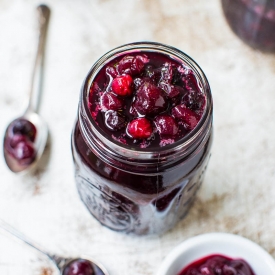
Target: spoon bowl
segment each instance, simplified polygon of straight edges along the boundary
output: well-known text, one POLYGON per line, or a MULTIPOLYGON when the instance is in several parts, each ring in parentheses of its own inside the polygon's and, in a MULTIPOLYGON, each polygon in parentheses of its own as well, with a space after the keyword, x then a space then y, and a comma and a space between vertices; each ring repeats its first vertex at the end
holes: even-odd
POLYGON ((55 267, 55 274, 62 275, 80 275, 84 274, 89 275, 109 275, 108 271, 99 263, 90 257, 85 255, 73 258, 65 258, 55 254, 49 252, 43 248, 38 244, 31 240, 23 234, 4 221, 0 219, 0 229, 1 229, 15 237, 36 250, 48 257, 55 267))
POLYGON ((12 121, 7 128, 4 138, 4 147, 3 151, 5 160, 8 167, 13 173, 26 172, 32 170, 40 159, 44 151, 47 142, 48 134, 48 128, 46 123, 37 113, 33 112, 29 112, 18 118, 12 121), (19 125, 21 121, 30 122, 35 128, 35 138, 33 142, 27 138, 24 138, 27 136, 23 128, 23 136, 21 132, 14 133, 14 126, 19 125), (21 142, 26 142, 25 147, 21 142), (30 147, 28 151, 26 147, 27 145, 30 147), (16 143, 18 144, 11 144, 16 143))
POLYGON ((10 170, 15 173, 30 171, 37 163, 41 157, 47 142, 48 134, 48 130, 47 125, 43 119, 39 116, 37 112, 41 94, 43 73, 44 53, 47 32, 50 15, 50 9, 45 5, 39 5, 37 9, 39 17, 39 40, 31 82, 29 101, 28 107, 24 114, 11 122, 8 126, 4 136, 4 146, 3 150, 6 163, 10 170))

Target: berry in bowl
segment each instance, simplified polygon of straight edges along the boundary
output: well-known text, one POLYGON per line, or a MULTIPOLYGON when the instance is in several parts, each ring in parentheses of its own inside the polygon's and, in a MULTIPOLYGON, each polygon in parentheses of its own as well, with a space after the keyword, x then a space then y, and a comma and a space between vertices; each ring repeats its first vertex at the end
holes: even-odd
POLYGON ((80 96, 79 111, 72 135, 72 150, 75 167, 75 176, 79 195, 91 214, 102 224, 114 230, 138 235, 156 233, 161 233, 173 227, 187 212, 202 181, 209 158, 212 141, 212 99, 209 84, 202 70, 190 57, 177 49, 163 44, 148 42, 140 42, 121 46, 107 53, 94 64, 84 81, 80 96))
POLYGON ((265 250, 255 243, 247 239, 237 235, 225 233, 209 233, 207 234, 199 235, 186 240, 172 250, 162 263, 156 275, 203 275, 207 274, 212 275, 250 275, 271 274, 275 274, 275 261, 265 250))

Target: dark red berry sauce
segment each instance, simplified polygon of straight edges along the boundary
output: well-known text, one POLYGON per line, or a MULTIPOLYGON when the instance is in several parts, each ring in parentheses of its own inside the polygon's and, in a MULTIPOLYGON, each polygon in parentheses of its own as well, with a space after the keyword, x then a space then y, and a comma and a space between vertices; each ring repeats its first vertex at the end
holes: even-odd
POLYGON ((205 257, 193 262, 184 268, 178 275, 255 275, 248 263, 242 259, 233 259, 223 255, 212 255, 205 257))
POLYGON ((245 42, 249 45, 260 50, 267 51, 275 51, 275 0, 233 0, 222 0, 222 7, 227 21, 232 30, 245 42))
POLYGON ((61 275, 105 275, 103 271, 96 265, 91 262, 91 261, 84 259, 79 259, 72 261, 64 270, 61 275))
POLYGON ((72 150, 74 161, 76 184, 81 199, 91 214, 102 224, 116 231, 140 235, 163 233, 171 228, 186 215, 204 178, 212 143, 212 101, 210 89, 206 78, 196 63, 185 54, 169 46, 147 42, 139 42, 119 47, 107 53, 94 64, 86 78, 82 88, 78 115, 72 135, 72 150))
POLYGON ((35 158, 36 154, 34 143, 36 136, 36 129, 34 125, 29 121, 22 118, 20 118, 13 121, 8 128, 6 133, 4 145, 4 149, 7 157, 9 158, 9 162, 12 162, 14 167, 19 171, 20 169, 24 169, 24 166, 31 164, 35 158))
POLYGON ((185 136, 196 127, 203 113, 205 106, 205 95, 202 93, 199 82, 190 68, 174 60, 163 54, 146 52, 146 54, 134 53, 118 57, 105 66, 95 78, 90 89, 89 100, 90 111, 93 118, 109 138, 132 147, 146 148, 159 147, 171 144, 185 136))

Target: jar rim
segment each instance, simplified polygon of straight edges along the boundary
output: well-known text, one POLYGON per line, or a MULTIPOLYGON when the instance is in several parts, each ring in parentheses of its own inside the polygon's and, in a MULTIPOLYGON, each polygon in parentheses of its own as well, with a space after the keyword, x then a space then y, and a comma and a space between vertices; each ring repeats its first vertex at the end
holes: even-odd
POLYGON ((100 141, 116 152, 125 156, 132 156, 138 154, 140 159, 146 159, 158 155, 170 155, 171 150, 176 151, 186 148, 192 145, 205 129, 209 128, 209 123, 212 123, 212 97, 209 83, 204 73, 198 64, 189 56, 177 48, 164 44, 156 42, 145 41, 135 42, 122 45, 115 48, 109 51, 99 58, 93 65, 89 71, 83 83, 81 90, 81 98, 83 115, 87 117, 89 121, 89 126, 93 132, 98 137, 100 141), (89 91, 94 79, 101 69, 110 61, 118 57, 128 53, 139 52, 149 52, 153 52, 162 53, 168 55, 179 62, 184 64, 191 68, 201 83, 206 100, 205 109, 196 127, 189 133, 187 135, 171 144, 161 147, 147 148, 134 148, 130 147, 113 139, 112 140, 105 137, 106 133, 97 125, 90 112, 88 103, 89 97, 89 91))

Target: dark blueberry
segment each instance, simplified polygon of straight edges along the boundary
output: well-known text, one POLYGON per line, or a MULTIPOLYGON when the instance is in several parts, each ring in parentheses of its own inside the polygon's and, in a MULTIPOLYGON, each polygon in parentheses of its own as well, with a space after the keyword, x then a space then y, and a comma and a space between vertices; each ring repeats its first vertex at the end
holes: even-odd
POLYGON ((113 110, 118 110, 122 108, 123 106, 123 100, 119 98, 114 94, 111 92, 104 92, 101 97, 100 100, 101 107, 102 111, 113 110))
POLYGON ((16 159, 23 164, 28 164, 32 162, 35 156, 35 150, 33 146, 30 142, 26 142, 20 141, 16 146, 13 151, 13 155, 15 159, 16 159))
POLYGON ((139 118, 132 120, 127 126, 127 133, 131 138, 138 139, 143 139, 148 138, 152 135, 153 131, 152 126, 149 120, 145 118, 139 118))
POLYGON ((19 119, 14 120, 9 127, 8 132, 10 137, 17 134, 25 136, 31 141, 33 142, 35 139, 36 133, 36 129, 34 125, 29 121, 28 120, 19 118, 19 119))
POLYGON ((205 97, 199 92, 194 90, 190 90, 183 96, 182 101, 182 103, 186 105, 186 107, 187 107, 194 111, 198 111, 201 110, 202 112, 205 104, 205 97))
POLYGON ((112 82, 111 87, 112 85, 112 91, 116 94, 120 96, 128 96, 132 94, 132 88, 133 80, 131 76, 129 75, 122 75, 124 76, 119 76, 115 78, 112 82))
POLYGON ((120 75, 125 74, 135 75, 141 73, 144 68, 145 64, 149 62, 149 60, 146 55, 138 55, 134 57, 132 56, 126 56, 120 60, 120 61, 117 66, 117 70, 120 75))
POLYGON ((188 90, 192 90, 199 91, 198 83, 196 78, 194 74, 191 70, 189 70, 182 79, 186 89, 188 90))
POLYGON ((63 275, 96 275, 92 264, 90 261, 82 259, 80 259, 72 262, 66 267, 63 273, 63 275))
POLYGON ((149 62, 149 60, 146 55, 139 55, 135 56, 132 62, 131 69, 132 74, 134 75, 139 74, 143 71, 145 64, 149 62))
POLYGON ((181 121, 186 125, 187 129, 191 130, 195 128, 198 123, 199 119, 197 114, 191 110, 187 108, 184 104, 182 104, 174 107, 171 112, 172 112, 173 117, 177 119, 179 121, 181 121))
POLYGON ((105 124, 110 130, 115 131, 122 129, 126 127, 126 118, 122 115, 115 111, 110 110, 105 113, 105 124))
POLYGON ((154 120, 157 130, 158 131, 160 135, 167 135, 172 136, 176 135, 178 131, 178 127, 175 120, 172 116, 168 115, 158 115, 154 120))
POLYGON ((133 107, 142 115, 153 115, 158 114, 166 110, 168 105, 167 97, 166 96, 164 92, 159 88, 153 84, 148 82, 144 82, 140 87, 137 92, 137 94, 133 104, 133 107))

